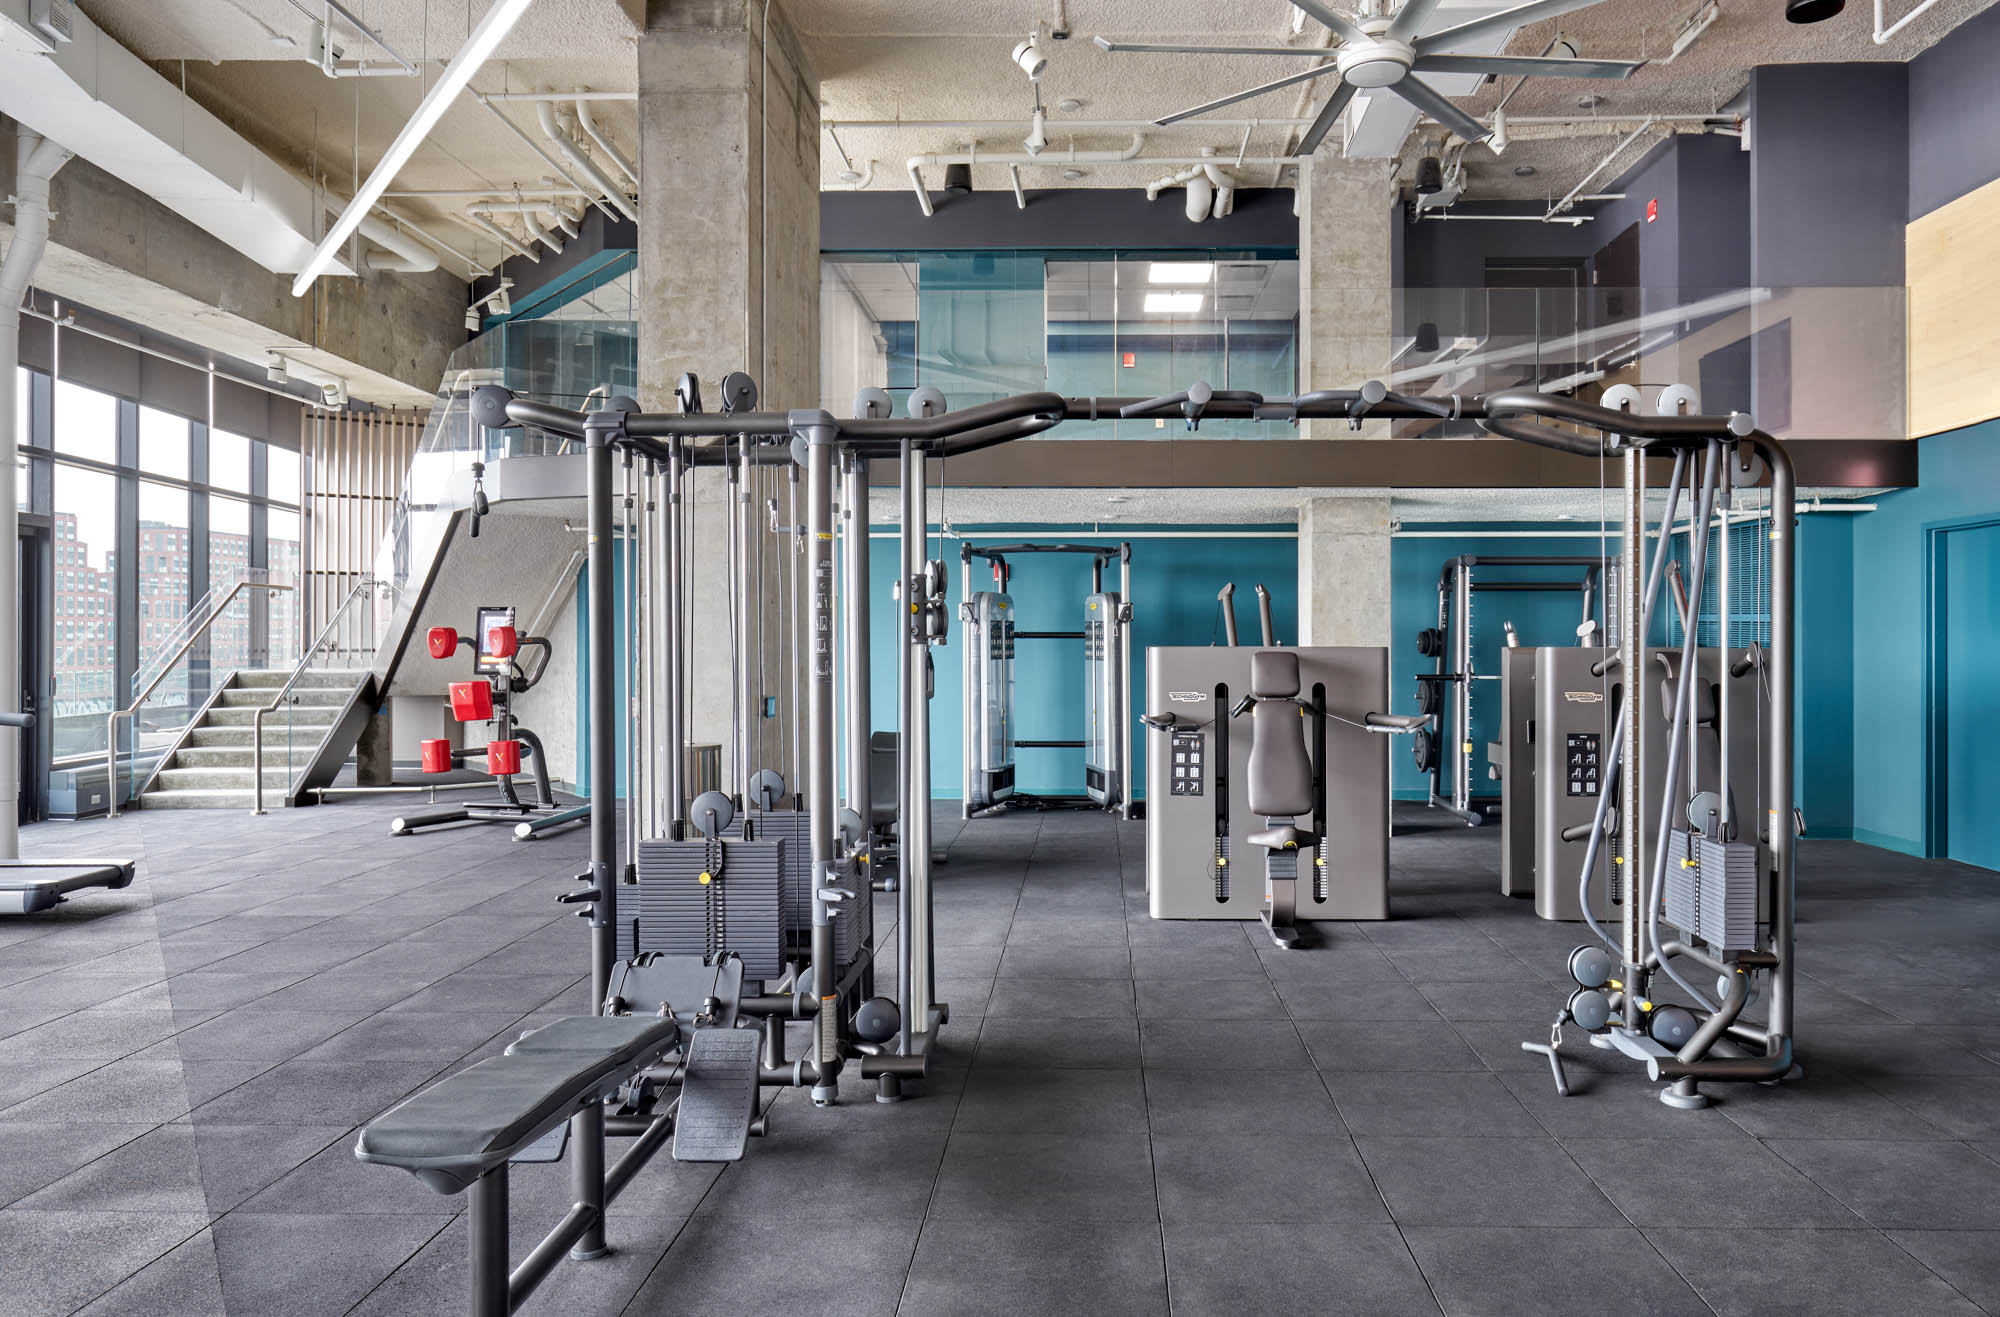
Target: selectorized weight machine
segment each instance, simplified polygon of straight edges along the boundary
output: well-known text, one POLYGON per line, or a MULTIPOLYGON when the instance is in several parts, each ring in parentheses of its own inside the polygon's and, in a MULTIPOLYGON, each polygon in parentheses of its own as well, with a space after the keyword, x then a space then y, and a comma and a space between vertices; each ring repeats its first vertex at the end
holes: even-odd
POLYGON ((1051 544, 961 545, 962 590, 960 616, 964 626, 964 818, 1010 804, 1095 807, 1134 817, 1131 789, 1130 598, 1131 544, 1123 541, 1115 545, 1051 544), (1085 738, 1065 740, 1020 740, 1014 733, 1014 669, 1017 640, 1083 642, 1085 738), (1074 631, 1022 631, 1015 626, 1010 554, 1087 554, 1091 561, 1091 589, 1084 601, 1082 629, 1074 631), (1083 795, 1035 796, 1018 790, 1014 754, 1016 749, 1080 749, 1085 752, 1083 795), (972 561, 977 558, 991 564, 994 589, 974 590, 972 561), (1105 591, 1104 569, 1112 560, 1120 564, 1118 591, 1105 591))

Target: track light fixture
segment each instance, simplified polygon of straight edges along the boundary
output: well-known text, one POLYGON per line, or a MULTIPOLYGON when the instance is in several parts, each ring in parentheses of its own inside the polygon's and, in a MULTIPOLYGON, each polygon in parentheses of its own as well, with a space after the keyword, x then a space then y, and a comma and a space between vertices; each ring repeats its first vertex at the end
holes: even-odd
POLYGON ((1027 39, 1019 43, 1012 51, 1012 59, 1033 82, 1040 82, 1048 62, 1047 55, 1040 46, 1038 34, 1031 33, 1027 39))
POLYGON ((1436 194, 1443 190, 1443 172, 1441 160, 1435 155, 1426 155, 1418 161, 1415 172, 1415 192, 1421 196, 1436 194))
POLYGON ((972 190, 972 181, 970 165, 965 163, 954 163, 946 166, 944 181, 944 191, 949 194, 958 195, 969 194, 972 190))
POLYGON ((268 355, 266 371, 267 382, 273 385, 282 387, 289 383, 288 362, 280 353, 273 352, 268 355))

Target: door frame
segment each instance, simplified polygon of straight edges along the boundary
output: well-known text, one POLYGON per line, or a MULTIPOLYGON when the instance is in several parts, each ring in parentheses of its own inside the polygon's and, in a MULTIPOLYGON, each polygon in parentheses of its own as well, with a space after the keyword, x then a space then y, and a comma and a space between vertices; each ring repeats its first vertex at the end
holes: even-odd
POLYGON ((36 713, 36 726, 21 737, 23 751, 19 787, 19 823, 26 824, 48 819, 50 766, 54 731, 52 690, 53 628, 53 520, 50 516, 23 511, 18 514, 19 626, 17 635, 21 657, 22 707, 36 713))
POLYGON ((1945 594, 1948 588, 1947 537, 1953 533, 2000 527, 2000 516, 1988 515, 1933 522, 1923 524, 1924 594, 1925 621, 1922 638, 1923 700, 1922 734, 1924 807, 1923 853, 1926 858, 1946 858, 1949 850, 1949 809, 1946 789, 1949 775, 1948 692, 1948 626, 1945 594))

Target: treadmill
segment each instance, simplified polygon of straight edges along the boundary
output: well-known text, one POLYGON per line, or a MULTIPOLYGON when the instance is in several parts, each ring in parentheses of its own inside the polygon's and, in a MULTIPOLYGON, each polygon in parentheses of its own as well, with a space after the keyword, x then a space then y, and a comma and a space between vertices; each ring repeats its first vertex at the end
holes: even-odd
MULTIPOLYGON (((70 892, 91 888, 121 889, 129 886, 134 877, 135 861, 121 859, 13 860, 0 860, 0 915, 40 913, 62 903, 70 892)), ((0 726, 28 730, 34 726, 33 714, 0 712, 0 726)))

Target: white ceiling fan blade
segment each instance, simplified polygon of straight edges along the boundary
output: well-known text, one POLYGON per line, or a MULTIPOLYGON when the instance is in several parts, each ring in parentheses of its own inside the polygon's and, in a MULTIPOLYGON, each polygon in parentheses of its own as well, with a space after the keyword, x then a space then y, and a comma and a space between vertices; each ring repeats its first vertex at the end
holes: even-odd
POLYGON ((1350 84, 1343 83, 1333 94, 1303 135, 1293 153, 1294 157, 1308 157, 1313 155, 1334 124, 1353 99, 1356 89, 1350 84))
POLYGON ((1313 47, 1247 47, 1116 42, 1098 35, 1093 40, 1098 49, 1111 53, 1152 53, 1177 54, 1279 56, 1322 58, 1329 53, 1326 49, 1313 47))
POLYGON ((1345 41, 1358 42, 1368 40, 1362 29, 1350 19, 1318 0, 1289 0, 1294 6, 1339 35, 1345 41))
POLYGON ((1337 74, 1337 67, 1331 63, 1294 74, 1200 105, 1154 120, 1157 126, 1166 126, 1191 118, 1288 86, 1309 80, 1327 74, 1337 74))
POLYGON ((1492 131, 1478 120, 1455 105, 1447 98, 1413 76, 1407 76, 1388 89, 1429 115, 1440 124, 1468 142, 1484 141, 1492 131))
POLYGON ((1437 7, 1439 0, 1407 0, 1401 10, 1397 12, 1386 34, 1392 40, 1410 42, 1416 39, 1423 24, 1437 7))
POLYGON ((1546 19, 1592 7, 1604 0, 1531 0, 1531 2, 1494 14, 1469 21, 1424 37, 1414 43, 1419 54, 1442 52, 1473 38, 1508 31, 1546 19))
POLYGON ((1644 61, 1622 61, 1521 56, 1432 54, 1418 56, 1413 65, 1414 71, 1447 74, 1546 76, 1609 79, 1626 79, 1644 65, 1644 61))

